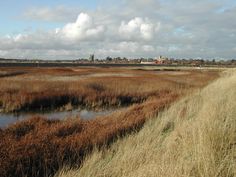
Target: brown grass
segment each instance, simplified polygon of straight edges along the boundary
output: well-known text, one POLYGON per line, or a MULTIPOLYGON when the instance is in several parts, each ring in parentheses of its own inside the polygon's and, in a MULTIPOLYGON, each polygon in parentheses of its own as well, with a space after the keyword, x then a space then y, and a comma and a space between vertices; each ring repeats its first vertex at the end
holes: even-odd
POLYGON ((160 110, 167 106, 177 98, 176 95, 168 94, 158 100, 152 100, 140 105, 133 106, 125 111, 116 113, 110 116, 89 121, 84 121, 79 119, 63 121, 64 122, 46 120, 46 119, 38 117, 10 126, 1 132, 0 151, 0 174, 3 176, 47 176, 54 173, 64 164, 80 164, 85 155, 91 151, 94 147, 102 147, 111 143, 118 137, 122 136, 131 131, 140 129, 147 118, 154 116, 160 110))
POLYGON ((78 119, 71 119, 63 121, 48 120, 44 118, 36 117, 10 126, 0 131, 0 176, 48 176, 53 174, 64 165, 80 165, 86 155, 90 153, 95 147, 102 148, 108 146, 118 138, 123 136, 135 130, 139 130, 147 119, 155 116, 160 111, 167 107, 180 96, 190 90, 201 87, 218 76, 218 72, 214 71, 188 71, 188 75, 173 75, 169 74, 160 77, 153 71, 143 71, 127 69, 106 69, 103 73, 131 73, 136 75, 132 77, 122 76, 113 77, 101 76, 94 78, 88 78, 72 82, 67 80, 59 81, 55 78, 65 75, 69 75, 72 77, 91 72, 102 73, 100 68, 86 69, 79 69, 79 71, 75 71, 71 68, 64 69, 60 68, 49 69, 45 68, 40 71, 40 69, 24 68, 25 74, 13 77, 1 79, 1 92, 0 96, 3 109, 12 111, 14 110, 46 108, 52 104, 53 108, 62 106, 69 102, 75 105, 82 105, 94 107, 113 106, 117 106, 135 103, 139 103, 121 111, 108 116, 87 121, 78 119), (53 77, 50 81, 37 79, 39 72, 47 78, 53 77))
MULTIPOLYGON (((24 73, 24 74, 8 77, 0 78, 0 109, 5 112, 24 111, 31 110, 43 110, 63 108, 65 105, 70 104, 75 107, 82 106, 88 108, 94 109, 110 107, 126 106, 135 103, 142 103, 150 97, 154 96, 161 90, 165 89, 177 91, 178 89, 200 87, 206 85, 209 80, 212 80, 217 77, 217 71, 189 71, 182 75, 174 74, 170 71, 165 75, 153 70, 149 71, 135 70, 124 68, 5 68, 5 73, 24 73)), ((174 73, 182 71, 178 71, 174 71, 174 73)))

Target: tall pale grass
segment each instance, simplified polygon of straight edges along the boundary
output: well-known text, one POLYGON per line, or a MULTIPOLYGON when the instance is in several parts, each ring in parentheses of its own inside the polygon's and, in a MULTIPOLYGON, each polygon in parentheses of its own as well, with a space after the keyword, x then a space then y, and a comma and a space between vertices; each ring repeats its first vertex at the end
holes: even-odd
POLYGON ((176 103, 169 109, 165 111, 156 118, 147 122, 144 127, 139 133, 130 135, 124 139, 120 140, 116 143, 108 150, 100 151, 96 151, 90 156, 86 160, 80 169, 69 170, 63 169, 59 172, 58 176, 63 177, 82 177, 95 176, 136 177, 166 176, 171 177, 189 176, 214 177, 229 177, 236 176, 236 70, 229 70, 221 78, 199 91, 183 99, 176 103))

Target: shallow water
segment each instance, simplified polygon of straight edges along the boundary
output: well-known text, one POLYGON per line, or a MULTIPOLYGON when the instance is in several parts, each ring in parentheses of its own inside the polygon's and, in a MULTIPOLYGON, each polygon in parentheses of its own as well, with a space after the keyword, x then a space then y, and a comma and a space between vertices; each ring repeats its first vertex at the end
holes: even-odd
POLYGON ((74 110, 72 111, 54 112, 36 113, 31 113, 13 114, 6 114, 0 113, 0 126, 1 128, 5 127, 9 125, 17 122, 37 115, 38 116, 46 117, 49 119, 57 119, 61 120, 67 118, 74 118, 78 116, 82 119, 92 119, 99 116, 104 116, 109 114, 113 112, 115 110, 109 110, 101 111, 95 112, 97 111, 83 110, 74 110))

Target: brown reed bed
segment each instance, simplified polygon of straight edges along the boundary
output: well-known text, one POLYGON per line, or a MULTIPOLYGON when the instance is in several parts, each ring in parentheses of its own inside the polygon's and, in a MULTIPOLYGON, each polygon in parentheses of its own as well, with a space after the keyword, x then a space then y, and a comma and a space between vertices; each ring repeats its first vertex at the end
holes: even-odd
POLYGON ((139 130, 147 119, 156 115, 159 111, 163 109, 176 99, 177 95, 169 93, 159 99, 151 100, 139 105, 132 106, 125 111, 114 113, 113 115, 88 121, 78 119, 62 121, 48 120, 44 118, 36 117, 30 119, 11 126, 1 131, 0 152, 0 174, 3 176, 47 176, 54 174, 59 168, 66 164, 69 165, 79 165, 87 154, 95 147, 102 148, 100 147, 108 146, 118 138, 134 130, 139 130))
MULTIPOLYGON (((61 109, 69 104, 75 107, 81 106, 92 109, 97 109, 101 108, 125 106, 137 103, 141 103, 153 96, 161 90, 168 88, 170 90, 175 90, 192 87, 192 88, 206 85, 207 82, 217 77, 217 71, 185 71, 183 75, 160 74, 154 70, 155 71, 146 71, 123 68, 39 68, 5 68, 6 72, 11 73, 22 73, 24 74, 8 77, 0 78, 0 108, 3 112, 7 112, 43 110, 50 110, 61 109)), ((177 71, 180 73, 183 71, 177 71)))

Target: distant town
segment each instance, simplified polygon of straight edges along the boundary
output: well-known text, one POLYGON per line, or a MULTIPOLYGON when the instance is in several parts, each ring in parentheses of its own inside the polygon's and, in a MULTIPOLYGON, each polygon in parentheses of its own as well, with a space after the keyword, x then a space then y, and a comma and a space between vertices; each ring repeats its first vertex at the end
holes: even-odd
POLYGON ((40 65, 42 63, 46 64, 45 63, 72 64, 131 64, 152 65, 165 65, 172 66, 170 65, 177 66, 199 66, 197 67, 206 66, 229 66, 235 67, 236 65, 236 59, 221 60, 211 59, 186 59, 182 58, 182 59, 169 58, 164 56, 160 56, 155 58, 136 58, 130 59, 123 57, 124 58, 118 57, 113 57, 113 58, 109 56, 103 59, 97 59, 94 54, 92 54, 87 58, 83 58, 72 60, 53 60, 31 59, 12 59, 0 58, 0 65, 4 63, 10 63, 8 64, 19 63, 29 63, 37 65, 37 64, 40 65))

